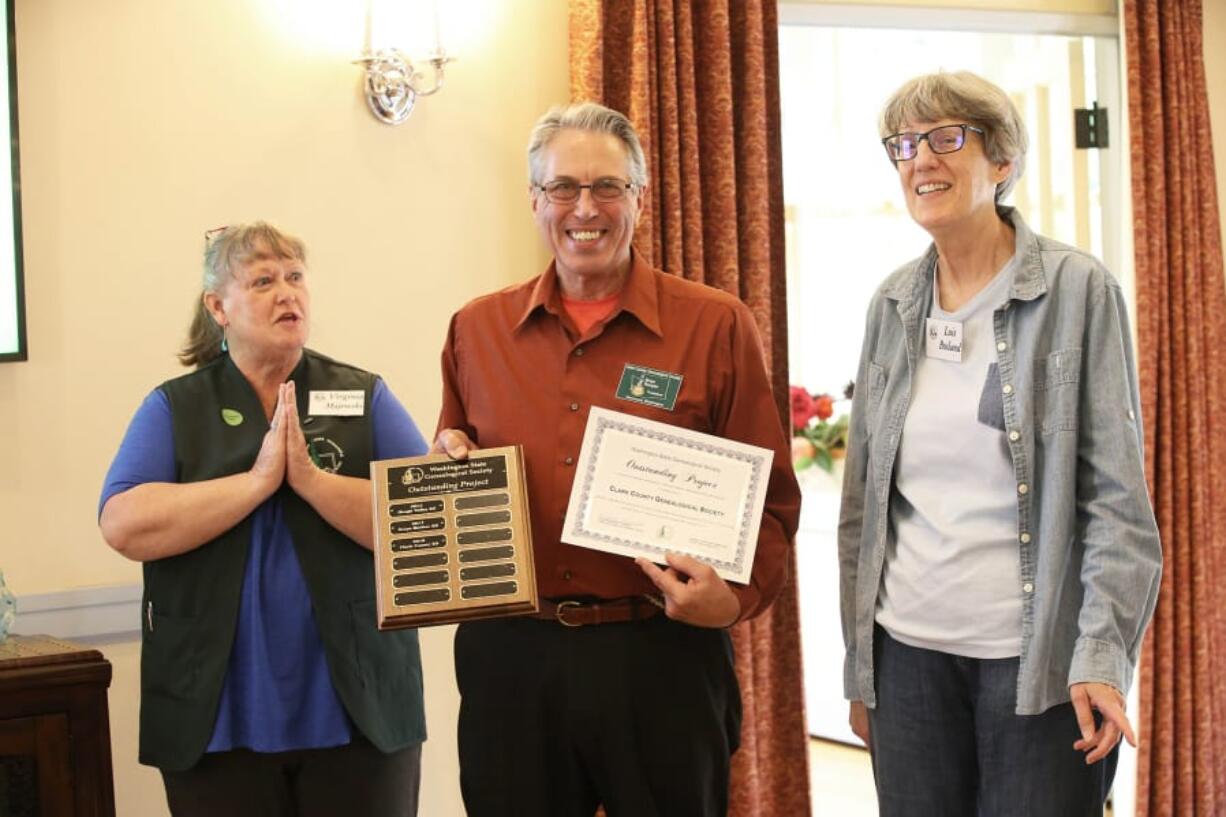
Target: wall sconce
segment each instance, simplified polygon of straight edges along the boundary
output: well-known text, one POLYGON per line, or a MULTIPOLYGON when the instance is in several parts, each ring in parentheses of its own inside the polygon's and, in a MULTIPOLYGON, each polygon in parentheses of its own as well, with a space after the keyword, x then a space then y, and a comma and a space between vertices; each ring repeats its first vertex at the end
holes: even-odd
POLYGON ((393 46, 372 50, 371 41, 373 10, 373 3, 368 8, 366 47, 362 56, 354 62, 365 67, 365 96, 372 114, 384 124, 396 125, 405 121, 411 113, 419 96, 429 96, 439 91, 444 85, 444 66, 456 58, 447 54, 442 45, 439 27, 439 15, 436 1, 433 8, 434 28, 434 47, 416 64, 402 51, 393 46))

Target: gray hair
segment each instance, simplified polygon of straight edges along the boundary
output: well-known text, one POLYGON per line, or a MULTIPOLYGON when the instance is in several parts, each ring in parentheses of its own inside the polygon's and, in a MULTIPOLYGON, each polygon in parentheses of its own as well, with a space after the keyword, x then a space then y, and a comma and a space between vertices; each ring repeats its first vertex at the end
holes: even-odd
POLYGON ((233 276, 235 270, 254 260, 262 258, 293 259, 306 263, 306 251, 302 241, 262 221, 225 227, 206 237, 201 293, 197 296, 187 340, 177 356, 183 365, 200 367, 212 361, 222 353, 224 334, 203 303, 203 295, 207 293, 219 293, 233 276))
POLYGON ((649 183, 646 162, 637 133, 628 118, 619 112, 594 102, 589 101, 563 106, 554 106, 537 121, 530 136, 528 151, 530 182, 534 184, 542 184, 544 152, 555 136, 562 130, 570 129, 609 134, 617 138, 625 147, 628 161, 629 181, 641 190, 649 183))
POLYGON ((898 132, 909 122, 934 122, 944 119, 962 119, 983 129, 986 156, 993 164, 1012 162, 1010 176, 997 186, 995 197, 998 204, 1007 196, 1023 173, 1028 143, 1026 127, 1015 105, 1000 87, 970 71, 928 73, 910 80, 891 95, 880 113, 879 131, 882 138, 898 132))

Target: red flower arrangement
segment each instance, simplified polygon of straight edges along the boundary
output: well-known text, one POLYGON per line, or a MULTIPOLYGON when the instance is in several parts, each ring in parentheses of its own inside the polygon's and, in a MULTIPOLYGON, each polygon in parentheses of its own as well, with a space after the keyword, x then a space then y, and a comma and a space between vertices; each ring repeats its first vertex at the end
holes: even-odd
MULTIPOLYGON (((814 464, 831 473, 835 458, 843 456, 846 450, 849 420, 845 413, 833 420, 835 399, 828 393, 813 395, 802 387, 793 385, 790 390, 793 465, 796 470, 802 470, 814 464)), ((843 394, 849 400, 855 384, 849 383, 843 394)))

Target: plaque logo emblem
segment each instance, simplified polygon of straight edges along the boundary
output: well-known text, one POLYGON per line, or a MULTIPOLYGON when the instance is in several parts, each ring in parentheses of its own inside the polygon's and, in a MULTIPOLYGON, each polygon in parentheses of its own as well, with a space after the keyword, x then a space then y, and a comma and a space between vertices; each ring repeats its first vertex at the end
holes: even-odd
POLYGON ((338 473, 344 458, 343 449, 334 441, 325 437, 317 437, 307 442, 307 449, 313 463, 322 470, 328 473, 338 473))
POLYGON ((402 485, 413 485, 422 481, 425 477, 423 469, 416 467, 410 467, 405 470, 401 478, 402 485))

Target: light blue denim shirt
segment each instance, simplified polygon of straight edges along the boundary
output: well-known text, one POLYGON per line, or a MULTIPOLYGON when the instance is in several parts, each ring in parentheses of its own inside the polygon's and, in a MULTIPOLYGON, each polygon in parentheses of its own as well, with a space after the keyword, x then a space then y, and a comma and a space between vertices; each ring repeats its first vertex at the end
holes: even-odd
MULTIPOLYGON (((1143 634, 1155 606, 1161 569, 1161 548, 1144 477, 1140 409, 1131 339, 1123 293, 1113 276, 1091 255, 1032 233, 1012 207, 1000 210, 1016 229, 1016 252, 1021 254, 1007 301, 993 313, 997 365, 985 384, 984 402, 999 405, 1015 478, 1022 607, 1021 642, 1016 713, 1034 715, 1069 699, 1068 685, 1079 682, 1104 682, 1125 693, 1130 686, 1143 634)), ((895 463, 932 296, 936 251, 932 246, 925 255, 895 271, 876 292, 870 305, 854 396, 839 527, 840 596, 845 653, 844 696, 875 707, 873 652, 874 622, 890 524, 889 513, 895 463)))

